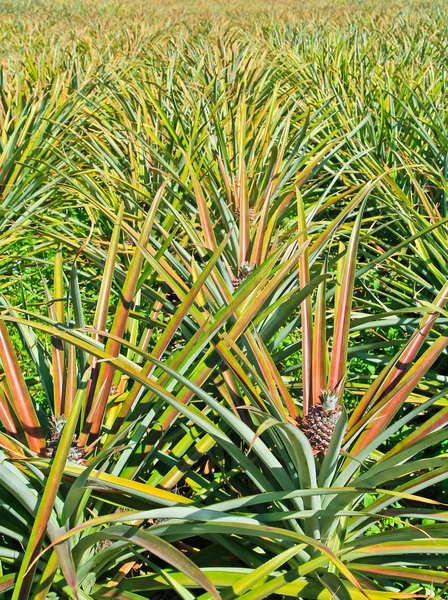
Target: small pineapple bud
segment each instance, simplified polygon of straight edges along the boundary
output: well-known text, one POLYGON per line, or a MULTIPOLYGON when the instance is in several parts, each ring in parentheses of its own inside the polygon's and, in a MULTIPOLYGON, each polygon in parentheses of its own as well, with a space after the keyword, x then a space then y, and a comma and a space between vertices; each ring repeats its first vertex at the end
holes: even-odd
MULTIPOLYGON (((52 427, 50 431, 50 437, 46 445, 45 452, 45 456, 49 458, 55 458, 61 435, 66 423, 67 419, 63 414, 61 417, 52 417, 52 427)), ((76 436, 73 437, 67 458, 68 461, 80 464, 83 462, 83 458, 85 453, 84 449, 79 447, 76 436)))
POLYGON ((233 288, 237 289, 254 270, 255 266, 247 262, 243 262, 238 272, 238 275, 231 280, 233 288))
POLYGON ((45 450, 45 456, 48 458, 53 458, 56 454, 57 449, 59 441, 58 439, 52 439, 50 438, 47 442, 45 450))
POLYGON ((108 539, 103 539, 98 542, 96 546, 97 547, 97 551, 100 551, 112 545, 113 544, 112 540, 108 539))
POLYGON ((235 277, 231 280, 231 281, 233 288, 236 289, 242 284, 245 278, 241 277, 239 275, 235 277))
MULTIPOLYGON (((249 208, 249 225, 252 226, 253 226, 255 221, 256 215, 255 209, 251 208, 249 208)), ((240 209, 238 206, 235 210, 235 215, 238 219, 240 216, 240 209)))
POLYGON ((67 458, 68 461, 79 464, 83 464, 83 458, 86 452, 81 448, 80 448, 77 442, 76 436, 74 436, 67 458))
POLYGON ((60 436, 61 435, 67 420, 67 419, 63 414, 62 416, 56 417, 52 417, 51 422, 52 422, 52 426, 50 430, 50 435, 52 440, 59 440, 60 436))
POLYGON ((249 210, 249 222, 250 226, 253 226, 255 221, 256 215, 255 209, 251 208, 249 210))
POLYGON ((242 277, 243 275, 245 279, 246 278, 254 271, 254 265, 251 264, 247 262, 243 262, 240 270, 242 277))

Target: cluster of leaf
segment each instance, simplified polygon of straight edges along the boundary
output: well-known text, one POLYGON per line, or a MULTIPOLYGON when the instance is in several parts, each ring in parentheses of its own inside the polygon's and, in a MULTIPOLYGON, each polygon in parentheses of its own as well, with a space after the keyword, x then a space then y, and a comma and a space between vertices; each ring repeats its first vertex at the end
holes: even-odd
POLYGON ((392 5, 365 27, 368 8, 357 7, 348 23, 343 3, 326 22, 324 8, 316 4, 315 25, 304 9, 280 18, 256 6, 243 23, 237 9, 198 19, 195 8, 169 25, 164 13, 144 24, 142 5, 124 8, 109 2, 96 6, 94 24, 85 29, 89 3, 58 3, 53 10, 40 1, 30 15, 27 3, 6 8, 1 17, 15 35, 6 34, 9 54, 0 88, 0 274, 0 593, 6 600, 192 598, 399 599, 446 593, 448 557, 446 495, 447 378, 448 220, 446 215, 448 122, 446 116, 444 33, 448 22, 438 7, 392 5), (316 453, 301 428, 303 416, 319 403, 322 391, 336 389, 346 405, 325 455, 316 453), (50 22, 53 37, 31 36, 50 22), (77 43, 69 47, 70 19, 77 43), (15 14, 26 14, 20 31, 15 14))

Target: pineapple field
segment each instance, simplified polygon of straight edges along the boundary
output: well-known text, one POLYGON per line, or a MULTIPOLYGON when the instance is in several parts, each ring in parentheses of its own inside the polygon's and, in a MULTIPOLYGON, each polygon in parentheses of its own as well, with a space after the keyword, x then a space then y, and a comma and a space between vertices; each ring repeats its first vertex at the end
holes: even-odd
POLYGON ((0 0, 0 598, 6 600, 237 600, 393 600, 448 597, 448 10, 443 0, 230 1, 218 0, 0 0))

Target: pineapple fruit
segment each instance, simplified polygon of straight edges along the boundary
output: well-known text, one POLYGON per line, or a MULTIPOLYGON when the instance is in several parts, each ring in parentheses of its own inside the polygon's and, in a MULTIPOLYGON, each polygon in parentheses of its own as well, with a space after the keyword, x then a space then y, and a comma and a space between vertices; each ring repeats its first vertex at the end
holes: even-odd
POLYGON ((243 262, 237 276, 232 279, 232 285, 234 289, 237 289, 244 281, 254 270, 254 265, 247 262, 243 262))
POLYGON ((321 402, 311 407, 307 415, 303 418, 302 425, 302 429, 309 441, 315 453, 324 452, 328 449, 333 433, 342 411, 342 407, 339 401, 339 394, 334 390, 323 390, 320 398, 321 402))
MULTIPOLYGON (((50 458, 54 458, 56 454, 60 438, 67 419, 64 415, 59 417, 52 417, 52 427, 50 431, 50 436, 47 442, 45 452, 46 457, 50 458)), ((76 436, 73 436, 70 449, 67 458, 68 462, 73 462, 78 464, 82 464, 85 451, 78 445, 76 436)))
MULTIPOLYGON (((256 212, 254 208, 249 208, 249 225, 252 226, 255 224, 256 212)), ((238 219, 240 216, 240 209, 238 206, 235 210, 235 215, 238 219)))

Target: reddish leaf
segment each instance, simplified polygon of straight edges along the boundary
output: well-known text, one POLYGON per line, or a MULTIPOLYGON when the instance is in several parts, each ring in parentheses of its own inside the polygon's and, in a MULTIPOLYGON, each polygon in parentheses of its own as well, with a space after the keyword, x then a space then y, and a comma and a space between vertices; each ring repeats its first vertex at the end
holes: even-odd
POLYGON ((376 406, 369 411, 360 423, 370 421, 350 452, 353 454, 357 454, 377 437, 377 435, 385 429, 418 383, 427 372, 431 366, 448 345, 448 337, 440 337, 434 342, 417 362, 409 371, 405 377, 395 383, 395 388, 389 391, 387 395, 383 396, 380 409, 376 406))
MULTIPOLYGON (((301 318, 302 338, 302 371, 303 393, 303 416, 307 415, 310 406, 312 402, 312 394, 313 390, 312 383, 313 350, 312 323, 312 310, 311 297, 309 294, 302 303, 301 308, 302 320, 301 318)), ((298 235, 299 248, 308 242, 307 226, 303 201, 299 191, 297 188, 298 235)), ((299 258, 299 273, 300 289, 306 288, 310 281, 310 276, 308 248, 305 248, 299 258)))
POLYGON ((45 445, 45 441, 42 432, 41 427, 24 379, 21 370, 19 361, 14 351, 8 332, 4 323, 0 317, 0 357, 11 394, 11 399, 14 403, 14 410, 22 426, 31 450, 37 453, 41 452, 45 445))
POLYGON ((351 311, 352 306, 353 288, 356 270, 356 259, 360 232, 362 221, 363 210, 361 208, 354 225, 345 257, 340 291, 334 319, 334 331, 328 387, 331 390, 336 389, 342 380, 346 373, 351 311))

